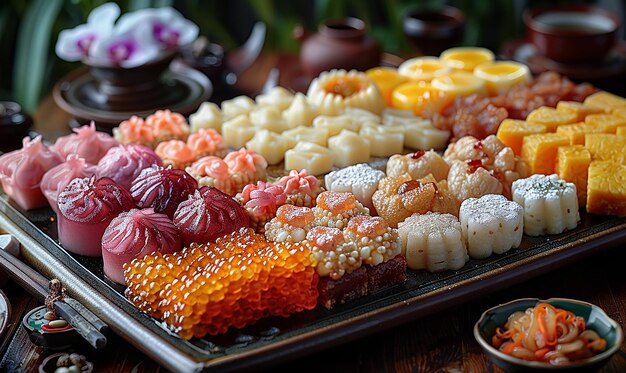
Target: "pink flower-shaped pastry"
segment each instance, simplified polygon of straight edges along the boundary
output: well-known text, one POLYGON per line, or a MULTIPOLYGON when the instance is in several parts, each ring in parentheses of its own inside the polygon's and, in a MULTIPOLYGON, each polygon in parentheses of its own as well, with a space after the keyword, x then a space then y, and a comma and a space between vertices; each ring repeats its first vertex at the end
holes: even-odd
POLYGON ((123 270, 124 264, 129 262, 136 258, 140 258, 157 251, 163 254, 169 254, 180 250, 182 246, 180 234, 171 219, 165 214, 156 213, 152 208, 146 209, 134 209, 122 213, 112 220, 106 229, 102 238, 102 251, 104 270, 107 277, 117 283, 125 285, 123 270))
POLYGON ((245 185, 256 182, 260 180, 266 180, 266 175, 267 161, 260 155, 253 151, 242 148, 240 150, 227 154, 224 160, 227 164, 232 177, 232 182, 235 193, 242 191, 245 185))
POLYGON ((70 154, 77 154, 88 163, 93 164, 97 164, 100 159, 106 154, 109 149, 118 145, 117 141, 112 137, 105 133, 96 131, 94 121, 90 124, 74 129, 74 133, 66 136, 60 137, 50 149, 60 155, 63 160, 70 154))
POLYGON ((94 176, 90 178, 76 178, 58 195, 58 207, 57 224, 59 241, 66 250, 82 255, 91 256, 102 256, 101 240, 106 228, 112 220, 122 212, 129 210, 134 207, 134 202, 129 192, 110 179, 104 178, 96 180, 94 176))
POLYGON ((175 168, 182 169, 192 164, 196 159, 196 154, 184 141, 178 140, 170 140, 159 143, 155 150, 156 154, 163 160, 163 164, 167 166, 171 166, 175 168))
POLYGON ((151 207, 157 212, 166 214, 168 217, 172 218, 180 202, 186 200, 189 195, 194 193, 198 186, 197 181, 189 174, 183 170, 163 167, 159 166, 152 166, 143 170, 140 174, 133 182, 130 191, 137 207, 144 208, 151 207))
POLYGON ((221 158, 213 156, 207 156, 199 159, 190 166, 186 168, 186 171, 194 177, 198 182, 199 186, 207 186, 214 187, 229 195, 235 195, 236 193, 231 175, 227 165, 221 158))
POLYGON ((146 123, 152 128, 154 136, 157 142, 173 139, 186 140, 190 130, 185 118, 180 113, 172 112, 169 110, 159 110, 146 118, 146 123))
POLYGON ((144 145, 153 149, 155 145, 155 139, 152 128, 146 122, 143 118, 136 116, 131 116, 131 118, 120 123, 118 127, 113 129, 114 138, 121 144, 129 144, 134 143, 144 145))
POLYGON ((286 202, 287 197, 282 186, 268 183, 259 180, 256 184, 249 184, 245 186, 242 192, 239 196, 239 199, 244 206, 250 218, 252 228, 259 233, 263 233, 265 224, 270 220, 276 216, 277 209, 286 202))
POLYGON ((181 233, 184 245, 188 245, 193 242, 204 243, 215 240, 219 237, 232 232, 240 228, 249 226, 249 222, 248 215, 241 205, 231 197, 215 188, 209 187, 202 187, 186 200, 180 203, 173 219, 174 223, 178 228, 181 233))
POLYGON ((315 201, 317 197, 323 190, 318 179, 314 176, 307 173, 306 169, 302 169, 300 172, 293 170, 290 171, 289 175, 283 177, 275 183, 283 187, 287 196, 287 203, 302 206, 311 207, 315 206, 315 201))
POLYGON ((43 176, 40 187, 42 192, 55 212, 58 210, 57 199, 60 192, 64 190, 67 185, 75 178, 88 178, 92 176, 96 173, 96 166, 86 163, 84 159, 75 154, 70 154, 67 158, 66 162, 60 164, 47 171, 43 176))
POLYGON ((153 166, 153 165, 162 166, 162 160, 153 150, 145 146, 137 144, 131 144, 127 145, 120 145, 110 149, 104 157, 99 162, 97 166, 96 173, 97 178, 107 177, 110 178, 129 191, 133 181, 140 174, 143 169, 153 166))
POLYGON ((47 201, 40 188, 40 184, 44 174, 53 167, 61 163, 63 159, 57 154, 44 145, 40 135, 31 141, 28 137, 24 138, 22 148, 5 154, 0 157, 0 179, 4 192, 10 197, 17 202, 19 206, 26 210, 46 206, 47 201))
POLYGON ((226 149, 223 138, 215 129, 209 128, 208 129, 201 128, 197 132, 190 134, 187 140, 187 145, 194 151, 198 158, 210 155, 221 156, 225 155, 226 149))

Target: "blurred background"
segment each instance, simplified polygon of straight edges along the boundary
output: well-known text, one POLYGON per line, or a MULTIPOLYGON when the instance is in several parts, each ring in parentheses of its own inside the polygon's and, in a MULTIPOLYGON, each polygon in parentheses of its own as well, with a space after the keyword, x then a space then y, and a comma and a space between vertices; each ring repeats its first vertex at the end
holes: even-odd
MULTIPOLYGON (((297 53, 300 45, 293 37, 293 28, 299 25, 314 32, 319 23, 329 19, 350 16, 361 18, 368 24, 369 33, 381 43, 385 52, 405 57, 415 56, 419 53, 405 37, 402 27, 402 17, 408 12, 417 8, 437 8, 447 4, 459 8, 465 13, 466 22, 461 45, 486 46, 497 53, 506 43, 524 36, 522 14, 525 9, 545 4, 577 3, 596 4, 619 14, 624 18, 624 5, 622 0, 573 1, 543 0, 505 0, 499 1, 477 0, 388 0, 382 1, 330 0, 125 0, 117 1, 123 12, 149 7, 172 6, 200 26, 200 33, 229 50, 241 45, 249 35, 255 22, 262 21, 267 25, 267 35, 263 51, 275 53, 297 53)), ((26 111, 34 111, 43 96, 49 93, 55 82, 65 74, 81 65, 60 60, 53 52, 59 31, 85 22, 87 16, 92 9, 106 2, 102 0, 3 0, 0 6, 0 99, 9 99, 19 101, 26 111)), ((623 26, 618 36, 624 39, 623 26)))

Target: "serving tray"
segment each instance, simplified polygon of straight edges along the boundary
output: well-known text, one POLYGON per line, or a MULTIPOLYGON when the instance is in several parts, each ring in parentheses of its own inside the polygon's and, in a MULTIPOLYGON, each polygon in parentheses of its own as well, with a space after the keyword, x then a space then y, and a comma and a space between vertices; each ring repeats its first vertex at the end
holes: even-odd
POLYGON ((114 331, 164 366, 173 371, 197 371, 210 368, 224 370, 243 369, 276 363, 388 328, 487 293, 548 271, 601 250, 611 242, 626 239, 626 219, 581 213, 581 223, 576 229, 562 234, 538 237, 524 237, 520 248, 482 260, 470 260, 461 270, 436 273, 408 270, 406 285, 393 287, 334 308, 330 311, 320 307, 284 318, 268 318, 241 330, 233 330, 226 334, 187 342, 168 332, 162 324, 137 310, 123 295, 124 289, 104 278, 101 259, 85 257, 68 253, 57 243, 56 215, 49 208, 30 211, 23 211, 3 193, 0 193, 0 227, 15 236, 23 245, 23 255, 28 262, 46 275, 60 279, 72 295, 109 324, 114 331))

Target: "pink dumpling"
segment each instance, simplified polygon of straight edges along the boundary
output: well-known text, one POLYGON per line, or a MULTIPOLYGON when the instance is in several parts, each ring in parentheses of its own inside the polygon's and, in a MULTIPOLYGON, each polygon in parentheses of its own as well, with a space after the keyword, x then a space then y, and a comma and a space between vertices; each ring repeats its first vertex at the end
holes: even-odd
POLYGON ((232 232, 240 228, 249 226, 249 218, 245 209, 235 200, 230 196, 212 187, 204 186, 179 205, 173 218, 174 223, 178 228, 181 234, 184 245, 188 245, 193 242, 204 243, 212 241, 221 236, 232 232))
POLYGON ((47 171, 43 176, 40 187, 42 192, 53 210, 57 212, 58 209, 57 200, 59 194, 74 178, 84 178, 93 176, 96 171, 96 165, 87 164, 84 159, 75 154, 70 154, 67 158, 66 162, 60 164, 47 171))
POLYGON ((151 149, 145 146, 137 144, 130 144, 128 145, 121 145, 111 148, 106 154, 98 163, 96 173, 96 178, 106 177, 110 178, 129 191, 133 181, 140 174, 142 170, 154 165, 162 166, 162 159, 151 149))
POLYGON ((58 207, 57 224, 59 241, 66 250, 82 255, 91 256, 102 256, 101 240, 106 228, 112 220, 122 212, 129 210, 135 206, 129 192, 110 179, 104 178, 96 180, 94 176, 90 178, 76 178, 58 195, 58 207))
POLYGON ((132 196, 138 208, 152 208, 157 212, 165 214, 172 219, 179 203, 183 201, 197 189, 198 185, 196 180, 190 175, 182 169, 165 168, 160 166, 152 166, 143 170, 140 174, 133 182, 130 191, 132 196))
POLYGON ((98 164, 99 160, 106 154, 109 149, 118 145, 118 143, 113 137, 106 133, 97 131, 94 122, 90 124, 74 129, 74 133, 69 135, 58 138, 51 149, 58 154, 64 159, 70 154, 77 154, 88 163, 93 164, 98 164))
POLYGON ((37 137, 31 141, 28 137, 24 137, 22 149, 13 151, 0 156, 0 181, 6 194, 16 201, 19 206, 26 210, 46 206, 48 202, 45 197, 40 188, 40 184, 45 173, 49 170, 64 160, 42 143, 41 135, 37 137))
POLYGON ((143 257, 156 251, 167 254, 182 250, 181 237, 175 225, 167 215, 155 212, 150 208, 148 209, 133 209, 129 211, 123 212, 113 219, 106 229, 102 238, 102 253, 105 273, 108 278, 117 283, 125 285, 124 272, 123 266, 134 259, 143 257))

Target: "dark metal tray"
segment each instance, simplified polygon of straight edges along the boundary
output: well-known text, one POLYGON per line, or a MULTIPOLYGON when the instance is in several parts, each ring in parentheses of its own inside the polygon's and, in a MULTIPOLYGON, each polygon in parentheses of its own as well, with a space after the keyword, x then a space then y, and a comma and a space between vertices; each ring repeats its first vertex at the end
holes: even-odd
POLYGON ((187 342, 168 332, 159 322, 140 312, 123 297, 123 289, 109 281, 103 275, 101 259, 84 257, 69 253, 60 246, 56 238, 56 222, 54 213, 49 208, 30 211, 23 211, 3 193, 0 193, 0 227, 17 236, 24 247, 23 253, 27 261, 46 275, 61 278, 72 295, 110 324, 113 330, 169 369, 189 371, 213 368, 224 370, 241 369, 276 363, 385 329, 487 293, 548 271, 601 250, 610 242, 626 239, 626 218, 606 217, 581 213, 582 221, 577 229, 562 234, 534 238, 525 236, 520 248, 482 260, 470 260, 461 270, 436 273, 409 270, 407 283, 339 306, 329 311, 320 307, 284 318, 268 318, 244 329, 231 331, 224 335, 187 342))

